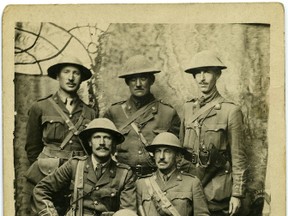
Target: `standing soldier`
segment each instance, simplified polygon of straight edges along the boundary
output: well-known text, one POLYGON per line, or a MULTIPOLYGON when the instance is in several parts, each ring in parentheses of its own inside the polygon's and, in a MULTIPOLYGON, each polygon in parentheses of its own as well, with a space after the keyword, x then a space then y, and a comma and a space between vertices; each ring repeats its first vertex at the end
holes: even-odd
MULTIPOLYGON (((75 57, 65 56, 56 64, 48 68, 48 76, 59 82, 59 89, 55 94, 39 100, 33 104, 29 111, 29 116, 27 126, 27 138, 25 147, 28 159, 32 165, 30 167, 26 175, 27 179, 26 190, 27 196, 32 195, 33 187, 44 177, 52 172, 66 161, 73 156, 83 156, 86 154, 85 149, 78 137, 79 132, 83 130, 92 119, 98 117, 96 112, 85 104, 78 96, 77 92, 82 81, 89 79, 92 75, 89 69, 83 66, 79 60, 75 57)), ((63 199, 63 191, 58 197, 59 204, 55 199, 56 206, 60 208, 64 209, 65 205, 63 199)))
POLYGON ((34 206, 39 216, 49 215, 52 216, 59 216, 53 204, 52 198, 55 193, 59 192, 65 187, 70 186, 72 196, 71 200, 70 211, 67 215, 88 216, 111 216, 120 209, 127 209, 127 212, 136 210, 135 176, 128 165, 118 163, 111 159, 111 155, 115 153, 116 145, 124 142, 124 136, 118 131, 113 123, 109 119, 103 118, 98 118, 93 120, 88 124, 87 128, 80 132, 79 136, 83 142, 90 146, 93 154, 83 157, 74 157, 64 164, 52 174, 41 180, 36 186, 33 193, 34 201, 34 206))
POLYGON ((155 162, 157 166, 157 171, 149 176, 147 176, 136 181, 137 199, 137 203, 140 216, 206 216, 210 215, 204 193, 200 182, 198 178, 190 174, 178 170, 177 167, 178 160, 181 160, 182 153, 184 153, 184 150, 180 143, 179 139, 173 134, 168 132, 163 132, 156 136, 152 143, 145 148, 154 154, 155 162))
POLYGON ((184 118, 182 122, 180 136, 183 140, 184 146, 190 153, 189 160, 193 163, 204 188, 204 192, 208 201, 209 208, 212 215, 222 216, 227 215, 234 215, 239 212, 241 205, 241 201, 244 197, 245 190, 247 162, 244 143, 243 142, 243 116, 240 108, 230 101, 223 98, 219 93, 215 85, 221 74, 221 70, 226 68, 214 51, 202 51, 194 56, 191 62, 191 65, 185 72, 192 74, 202 94, 201 98, 189 100, 184 107, 184 118))
POLYGON ((104 116, 112 120, 125 137, 125 142, 117 147, 116 157, 118 161, 130 165, 135 173, 139 176, 145 175, 151 173, 155 170, 155 164, 150 154, 145 150, 145 146, 152 142, 154 137, 161 132, 165 131, 169 131, 179 136, 180 120, 178 114, 172 106, 164 103, 160 100, 156 99, 150 91, 150 89, 155 80, 154 74, 160 72, 160 70, 156 69, 148 59, 141 55, 137 55, 128 59, 124 67, 123 71, 119 76, 119 78, 124 78, 127 85, 128 85, 131 95, 128 100, 119 102, 112 105, 108 110, 104 116))

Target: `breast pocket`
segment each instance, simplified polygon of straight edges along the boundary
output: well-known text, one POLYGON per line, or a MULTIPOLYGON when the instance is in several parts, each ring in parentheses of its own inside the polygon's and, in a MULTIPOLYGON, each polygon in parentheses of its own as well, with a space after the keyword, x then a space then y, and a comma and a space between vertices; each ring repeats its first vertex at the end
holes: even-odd
POLYGON ((181 191, 183 192, 174 192, 168 193, 168 198, 174 206, 177 206, 177 210, 179 211, 180 215, 190 215, 192 211, 193 202, 192 197, 192 192, 185 192, 181 191))
POLYGON ((217 123, 219 124, 204 124, 203 127, 204 133, 202 133, 205 145, 208 146, 211 144, 212 144, 217 148, 223 150, 225 150, 227 145, 227 124, 217 123))
POLYGON ((185 127, 185 133, 183 146, 186 148, 191 149, 197 150, 197 148, 199 140, 197 133, 195 129, 195 127, 193 123, 189 124, 186 124, 185 127))
POLYGON ((42 116, 42 122, 43 134, 43 138, 47 140, 47 142, 51 141, 61 142, 64 138, 65 127, 65 123, 63 119, 59 116, 42 116))

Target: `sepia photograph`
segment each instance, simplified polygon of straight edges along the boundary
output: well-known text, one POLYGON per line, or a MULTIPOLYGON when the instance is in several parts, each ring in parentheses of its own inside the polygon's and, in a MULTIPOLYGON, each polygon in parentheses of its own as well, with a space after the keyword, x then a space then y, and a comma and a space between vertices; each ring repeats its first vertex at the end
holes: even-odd
POLYGON ((28 216, 32 215, 87 216, 205 216, 264 216, 285 215, 285 158, 284 45, 284 9, 280 3, 253 3, 202 4, 194 4, 42 5, 12 5, 5 8, 2 22, 3 44, 3 129, 4 215, 28 216))

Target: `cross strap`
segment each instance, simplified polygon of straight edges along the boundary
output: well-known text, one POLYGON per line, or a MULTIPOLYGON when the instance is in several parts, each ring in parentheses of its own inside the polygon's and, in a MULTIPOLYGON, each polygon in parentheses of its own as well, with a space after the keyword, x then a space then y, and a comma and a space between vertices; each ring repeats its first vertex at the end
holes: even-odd
POLYGON ((155 180, 155 176, 151 176, 151 177, 145 179, 145 182, 148 189, 148 191, 150 194, 152 196, 154 192, 157 194, 161 201, 167 209, 171 214, 173 216, 181 216, 180 214, 175 207, 164 194, 155 180))
MULTIPOLYGON (((85 110, 83 107, 82 112, 78 120, 75 125, 74 125, 70 119, 63 111, 55 101, 51 98, 48 99, 52 105, 66 123, 69 129, 69 132, 61 143, 60 148, 62 151, 67 144, 70 139, 75 135, 77 136, 80 132, 79 130, 78 130, 82 123, 84 119, 84 116, 85 110)), ((87 154, 86 150, 83 145, 80 139, 79 139, 82 147, 86 154, 87 154)))
POLYGON ((191 113, 190 115, 191 110, 185 110, 185 111, 187 114, 188 115, 184 117, 187 119, 189 119, 189 122, 194 122, 197 118, 210 109, 212 109, 218 104, 223 102, 225 100, 222 98, 218 100, 216 100, 211 102, 206 104, 206 105, 202 107, 198 110, 191 116, 190 117, 191 113))
POLYGON ((127 119, 119 128, 120 132, 122 130, 133 122, 140 116, 146 112, 148 110, 149 110, 154 103, 158 101, 157 100, 153 100, 153 101, 149 103, 142 107, 134 113, 129 117, 126 112, 124 108, 126 108, 126 103, 122 104, 122 108, 124 112, 125 116, 126 114, 127 119))
MULTIPOLYGON (((135 131, 138 135, 142 143, 146 146, 148 145, 148 143, 146 139, 143 135, 139 128, 138 127, 135 123, 136 122, 131 122, 130 124, 135 131)), ((125 110, 126 108, 126 104, 124 104, 126 103, 122 104, 122 106, 121 106, 124 113, 127 119, 130 121, 131 117, 130 119, 129 117, 125 110)))

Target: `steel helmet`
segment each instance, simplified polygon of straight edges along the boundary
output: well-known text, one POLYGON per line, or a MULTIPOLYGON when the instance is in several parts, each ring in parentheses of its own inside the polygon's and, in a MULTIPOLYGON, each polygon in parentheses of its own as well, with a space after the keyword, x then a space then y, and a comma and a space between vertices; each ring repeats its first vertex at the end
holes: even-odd
POLYGON ((213 51, 209 50, 205 50, 196 54, 192 59, 190 64, 185 71, 186 73, 190 73, 194 74, 201 69, 206 68, 212 67, 220 69, 220 70, 228 68, 222 63, 217 53, 213 51))
POLYGON ((154 139, 150 145, 146 146, 146 150, 150 152, 154 152, 155 148, 159 146, 165 146, 174 147, 180 150, 182 153, 186 151, 185 150, 182 146, 179 139, 172 133, 168 132, 161 132, 163 133, 159 133, 154 139))
POLYGON ((114 216, 137 216, 137 214, 133 211, 129 209, 121 209, 119 210, 112 215, 114 216))
POLYGON ((93 134, 91 133, 100 132, 106 132, 110 134, 115 137, 116 144, 118 144, 122 143, 125 139, 123 135, 119 132, 114 123, 110 120, 106 118, 96 118, 89 123, 86 129, 85 129, 79 133, 79 137, 82 141, 86 143, 88 138, 93 134))
POLYGON ((129 58, 124 65, 123 71, 120 72, 118 77, 121 78, 126 78, 127 76, 136 75, 134 74, 153 73, 159 73, 160 71, 159 69, 155 68, 154 64, 144 56, 142 55, 136 55, 129 58))
POLYGON ((81 74, 81 80, 84 81, 89 79, 92 75, 91 71, 89 69, 82 65, 82 62, 77 58, 73 56, 63 56, 59 61, 59 62, 49 67, 47 71, 48 72, 48 76, 54 79, 56 79, 57 75, 64 66, 74 66, 78 68, 80 70, 81 74))

